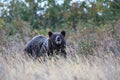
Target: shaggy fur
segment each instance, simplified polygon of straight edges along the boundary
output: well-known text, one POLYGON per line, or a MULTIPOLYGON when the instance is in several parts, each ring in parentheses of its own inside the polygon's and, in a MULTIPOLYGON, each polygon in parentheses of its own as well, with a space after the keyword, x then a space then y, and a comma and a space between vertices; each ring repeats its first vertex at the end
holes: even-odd
POLYGON ((53 56, 54 52, 55 51, 60 52, 60 55, 64 55, 62 56, 66 57, 66 51, 65 50, 66 46, 65 35, 65 31, 61 31, 60 33, 56 33, 48 32, 49 38, 46 37, 41 35, 35 37, 26 44, 24 51, 28 53, 28 55, 29 55, 36 58, 36 57, 45 56, 46 56, 46 52, 48 56, 53 56))
POLYGON ((45 36, 39 35, 40 36, 36 36, 32 38, 33 39, 29 41, 26 45, 24 51, 28 53, 28 55, 36 58, 37 57, 43 56, 47 54, 44 53, 47 53, 48 49, 48 40, 45 36))

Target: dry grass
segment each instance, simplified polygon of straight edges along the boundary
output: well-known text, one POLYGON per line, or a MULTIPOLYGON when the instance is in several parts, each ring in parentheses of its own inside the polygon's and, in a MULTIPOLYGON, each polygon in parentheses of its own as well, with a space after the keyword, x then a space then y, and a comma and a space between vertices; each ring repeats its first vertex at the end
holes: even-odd
POLYGON ((67 60, 66 60, 60 57, 58 60, 51 59, 53 60, 47 60, 47 62, 40 62, 37 60, 33 60, 24 56, 22 50, 18 48, 22 48, 23 46, 18 45, 14 41, 7 45, 11 46, 13 47, 6 48, 8 47, 2 47, 3 51, 0 55, 0 80, 119 80, 120 78, 120 57, 113 54, 112 51, 107 52, 102 49, 104 48, 100 47, 97 47, 100 49, 94 49, 93 51, 94 55, 86 55, 86 56, 83 54, 80 55, 74 54, 78 52, 75 45, 73 50, 72 46, 67 48, 67 53, 69 54, 67 60), (12 46, 12 43, 16 45, 14 46, 15 45, 12 46), (16 49, 17 48, 19 49, 16 49))
POLYGON ((55 61, 56 60, 48 60, 47 62, 41 63, 37 60, 33 61, 32 59, 26 59, 23 55, 16 53, 18 54, 10 55, 1 55, 0 58, 0 80, 119 80, 120 78, 120 59, 115 57, 115 56, 111 54, 103 57, 94 56, 90 56, 90 55, 86 57, 82 55, 79 58, 78 56, 74 57, 76 59, 70 58, 69 58, 66 60, 65 60, 61 58, 60 59, 55 61))
MULTIPOLYGON (((82 33, 70 33, 68 39, 68 44, 67 53, 69 54, 67 60, 64 59, 60 57, 58 60, 50 59, 52 60, 47 60, 47 62, 40 62, 37 60, 33 60, 29 58, 26 58, 23 54, 24 43, 23 41, 19 39, 19 34, 13 36, 7 40, 3 37, 5 37, 4 33, 3 35, 0 35, 0 37, 2 40, 0 44, 0 80, 120 80, 120 39, 119 32, 120 30, 118 25, 115 29, 115 33, 109 32, 106 29, 104 33, 99 30, 91 33, 91 30, 89 33, 89 30, 82 33), (92 53, 92 55, 89 54, 92 53)), ((29 37, 27 35, 27 39, 26 37, 24 37, 24 41, 27 42, 29 37)), ((108 27, 110 26, 108 25, 107 25, 108 27)))

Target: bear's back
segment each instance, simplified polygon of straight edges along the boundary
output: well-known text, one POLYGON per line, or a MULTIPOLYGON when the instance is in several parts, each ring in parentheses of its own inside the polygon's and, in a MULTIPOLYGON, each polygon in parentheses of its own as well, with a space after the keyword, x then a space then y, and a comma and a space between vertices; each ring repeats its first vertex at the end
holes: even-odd
POLYGON ((34 54, 39 57, 40 56, 44 54, 45 52, 46 54, 46 50, 44 50, 48 47, 47 44, 47 39, 48 41, 47 37, 46 37, 42 35, 40 35, 33 37, 26 45, 24 50, 26 51, 24 52, 30 53, 32 56, 34 54))

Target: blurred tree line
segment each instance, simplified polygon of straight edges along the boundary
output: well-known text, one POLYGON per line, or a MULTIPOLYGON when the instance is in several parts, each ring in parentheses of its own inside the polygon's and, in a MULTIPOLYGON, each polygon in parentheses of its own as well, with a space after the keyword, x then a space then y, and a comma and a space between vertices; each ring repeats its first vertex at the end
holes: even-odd
POLYGON ((120 19, 120 1, 118 0, 97 0, 93 1, 89 0, 73 2, 70 2, 73 0, 63 0, 63 3, 58 3, 58 1, 56 0, 10 0, 9 2, 6 0, 2 0, 4 1, 0 3, 1 14, 0 19, 0 29, 4 29, 3 25, 4 27, 5 25, 12 26, 9 28, 8 29, 12 28, 12 29, 14 32, 17 28, 22 27, 21 21, 24 21, 30 23, 31 27, 30 27, 32 30, 37 29, 44 29, 48 28, 53 29, 64 27, 71 28, 75 30, 76 30, 78 23, 81 22, 84 24, 90 23, 88 24, 93 24, 97 25, 104 24, 108 21, 115 21, 119 19, 120 19), (17 24, 17 22, 19 27, 12 27, 14 25, 17 24))

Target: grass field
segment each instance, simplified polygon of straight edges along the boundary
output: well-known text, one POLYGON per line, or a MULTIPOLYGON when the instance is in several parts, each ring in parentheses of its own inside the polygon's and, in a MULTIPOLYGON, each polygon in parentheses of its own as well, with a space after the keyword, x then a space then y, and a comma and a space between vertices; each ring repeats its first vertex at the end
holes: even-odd
POLYGON ((120 46, 119 25, 114 34, 111 34, 113 33, 106 30, 105 31, 107 32, 100 32, 99 30, 95 32, 93 31, 92 33, 91 29, 83 30, 85 31, 81 33, 77 32, 77 33, 72 32, 67 35, 67 43, 68 45, 66 50, 68 54, 67 58, 66 60, 61 57, 58 58, 60 59, 55 60, 53 57, 50 61, 48 58, 47 62, 43 62, 38 60, 33 60, 29 58, 26 58, 23 53, 23 49, 26 42, 30 39, 27 35, 27 37, 24 37, 24 41, 19 38, 19 34, 17 34, 13 36, 6 39, 4 34, 2 35, 0 35, 1 40, 0 47, 0 80, 120 80, 120 46))
POLYGON ((93 56, 90 55, 86 57, 86 56, 81 55, 80 57, 76 56, 75 56, 71 58, 69 56, 67 60, 61 58, 57 60, 47 60, 49 61, 42 63, 44 62, 40 62, 37 60, 33 61, 32 59, 27 59, 20 54, 21 53, 17 53, 12 56, 10 55, 4 55, 4 54, 0 56, 0 80, 119 80, 120 78, 120 59, 111 54, 109 55, 110 54, 101 57, 95 56, 97 55, 93 56))

